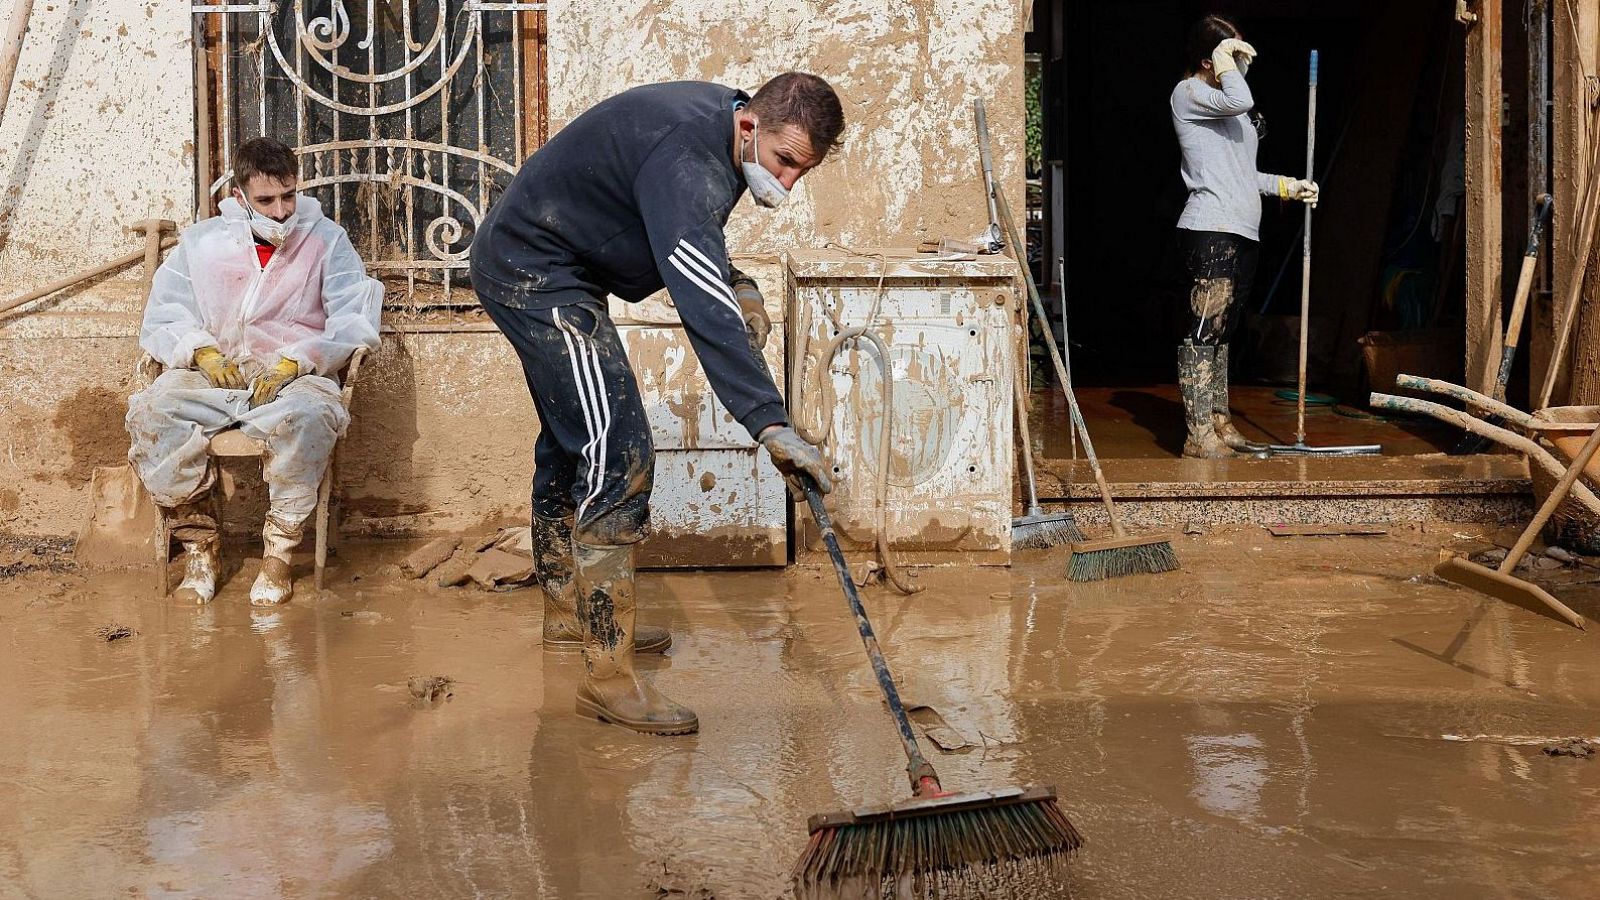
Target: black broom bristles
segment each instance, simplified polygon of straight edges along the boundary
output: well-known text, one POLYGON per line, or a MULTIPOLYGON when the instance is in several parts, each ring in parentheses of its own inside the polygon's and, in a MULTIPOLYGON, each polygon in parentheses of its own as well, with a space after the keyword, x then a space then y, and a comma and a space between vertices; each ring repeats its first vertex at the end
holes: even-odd
POLYGON ((1157 539, 1147 543, 1099 549, 1074 546, 1068 564, 1068 579, 1075 582, 1096 581, 1136 574, 1149 574, 1176 570, 1181 567, 1175 551, 1168 540, 1157 539))
MULTIPOLYGON (((920 801, 857 818, 854 814, 816 817, 839 822, 818 827, 813 819, 812 838, 792 873, 797 897, 839 897, 842 888, 864 897, 953 896, 963 887, 1026 882, 1053 874, 1055 867, 1084 843, 1082 837, 1058 806, 1053 793, 1033 788, 1019 800, 986 800, 988 795, 967 795, 981 799, 960 808, 943 808, 920 801)), ((951 805, 970 801, 949 797, 951 805)))
POLYGON ((1012 535, 1013 549, 1046 549, 1084 540, 1084 536, 1070 514, 1045 514, 1036 508, 1028 514, 1013 520, 1012 535))

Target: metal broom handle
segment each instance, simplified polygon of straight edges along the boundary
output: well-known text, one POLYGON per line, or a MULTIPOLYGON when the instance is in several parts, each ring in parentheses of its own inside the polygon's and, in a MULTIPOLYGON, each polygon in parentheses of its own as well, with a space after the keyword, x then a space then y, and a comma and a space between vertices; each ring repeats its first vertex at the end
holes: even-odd
POLYGON ((938 787, 938 776, 921 752, 907 714, 838 542, 831 519, 824 506, 818 487, 810 477, 802 474, 806 499, 828 550, 835 571, 855 619, 859 633, 871 662, 879 686, 891 710, 908 762, 907 770, 914 793, 921 794, 924 779, 931 779, 936 791, 938 787))
MULTIPOLYGON (((1297 446, 1306 446, 1306 405, 1308 341, 1313 207, 1307 203, 1304 212, 1302 282, 1297 411, 1297 446)), ((1306 180, 1314 180, 1314 173, 1319 53, 1314 49, 1310 51, 1306 156, 1306 180)))

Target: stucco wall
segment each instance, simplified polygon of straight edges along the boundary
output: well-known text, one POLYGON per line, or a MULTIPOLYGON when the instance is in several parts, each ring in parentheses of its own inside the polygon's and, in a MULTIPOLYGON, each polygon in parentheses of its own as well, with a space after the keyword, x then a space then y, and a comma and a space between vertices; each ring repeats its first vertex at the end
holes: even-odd
MULTIPOLYGON (((570 2, 550 3, 548 88, 551 133, 594 102, 635 84, 680 78, 713 80, 754 90, 768 76, 787 69, 809 69, 831 80, 845 100, 848 125, 843 150, 806 178, 784 209, 770 213, 743 202, 730 223, 730 250, 775 259, 781 250, 839 241, 853 246, 902 245, 943 234, 970 237, 986 225, 969 105, 975 95, 988 99, 1000 176, 1020 206, 1022 141, 1022 4, 1014 0, 886 2, 570 2)), ((7 179, 0 201, 0 280, 6 297, 138 246, 124 225, 156 215, 184 222, 191 207, 193 114, 188 4, 108 0, 50 4, 39 0, 0 139, 0 169, 7 179)), ((357 392, 355 420, 341 470, 353 526, 385 533, 454 529, 526 511, 533 415, 514 360, 497 333, 389 333, 357 392)), ((131 390, 142 273, 134 266, 126 274, 0 319, 0 524, 6 533, 67 534, 76 530, 92 466, 117 462, 127 447, 121 424, 123 398, 131 390)), ((768 285, 769 300, 782 294, 776 280, 768 285)))
MULTIPOLYGON (((37 0, 0 135, 0 301, 143 246, 127 225, 152 217, 186 221, 192 209, 193 102, 187 3, 122 0, 37 0)), ((116 462, 127 450, 120 423, 138 352, 134 342, 143 274, 137 265, 122 274, 0 317, 0 526, 7 533, 69 533, 75 530, 92 466, 116 462)))
POLYGON ((988 224, 980 183, 971 105, 973 97, 987 98, 998 172, 1015 207, 1021 208, 1023 11, 1019 0, 945 0, 809 2, 778 0, 580 3, 560 0, 551 4, 549 91, 552 132, 597 100, 636 84, 675 79, 705 79, 754 91, 767 77, 790 69, 808 70, 829 80, 844 101, 847 126, 842 152, 806 177, 784 208, 769 213, 743 201, 730 222, 729 245, 734 253, 762 253, 837 240, 849 245, 911 244, 941 232, 970 238, 988 224))

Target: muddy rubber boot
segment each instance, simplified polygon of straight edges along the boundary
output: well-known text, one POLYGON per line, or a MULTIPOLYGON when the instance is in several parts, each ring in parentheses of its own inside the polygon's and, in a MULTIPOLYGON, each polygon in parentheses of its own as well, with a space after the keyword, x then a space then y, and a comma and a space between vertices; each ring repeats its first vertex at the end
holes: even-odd
POLYGON ((1188 458, 1227 459, 1242 458, 1242 454, 1229 447, 1217 433, 1213 419, 1213 385, 1216 349, 1186 341, 1178 349, 1179 385, 1185 412, 1187 435, 1183 448, 1183 456, 1188 458))
POLYGON ((1270 449, 1267 444, 1250 441, 1233 424, 1229 400, 1229 344, 1221 344, 1215 348, 1212 385, 1213 391, 1212 415, 1214 428, 1219 437, 1231 448, 1249 455, 1265 457, 1270 449))
POLYGON ((574 542, 575 581, 578 597, 578 614, 583 627, 583 655, 587 673, 577 692, 576 711, 581 715, 623 726, 641 733, 663 735, 691 734, 699 729, 696 713, 662 695, 634 671, 635 638, 634 547, 594 547, 574 542))
MULTIPOLYGON (((561 652, 577 652, 583 648, 583 636, 577 613, 577 590, 574 582, 570 520, 548 520, 536 514, 532 518, 532 540, 534 563, 534 578, 541 587, 545 598, 542 645, 547 650, 561 652)), ((671 633, 665 628, 640 625, 635 636, 635 653, 662 653, 672 645, 671 633)))
POLYGON ((263 529, 264 550, 261 570, 250 590, 250 603, 257 606, 272 606, 287 602, 292 598, 293 589, 290 562, 292 551, 300 543, 303 532, 298 530, 291 532, 281 527, 269 515, 263 529))
POLYGON ((170 596, 174 601, 190 605, 205 605, 212 601, 216 592, 219 569, 220 538, 215 517, 208 510, 208 504, 202 501, 162 510, 172 537, 178 540, 183 549, 184 578, 170 596))

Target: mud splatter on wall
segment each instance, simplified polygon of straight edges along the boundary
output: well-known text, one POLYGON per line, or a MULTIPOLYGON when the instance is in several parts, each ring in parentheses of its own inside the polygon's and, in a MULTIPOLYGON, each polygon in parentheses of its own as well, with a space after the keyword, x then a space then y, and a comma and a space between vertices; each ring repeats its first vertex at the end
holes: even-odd
POLYGON ((789 69, 809 70, 830 80, 843 99, 848 126, 840 153, 803 179, 788 205, 769 213, 744 200, 730 223, 730 248, 739 253, 769 253, 836 240, 853 245, 906 245, 943 234, 970 237, 987 226, 970 100, 985 97, 997 155, 997 173, 1014 205, 1021 206, 1023 140, 1023 4, 1014 0, 978 0, 968 3, 866 0, 736 0, 629 0, 601 5, 561 1, 551 3, 549 91, 552 133, 597 100, 638 84, 675 79, 706 79, 754 91, 767 77, 789 69))
MULTIPOLYGON (((548 88, 552 132, 594 102, 635 84, 676 79, 709 79, 754 90, 768 76, 787 69, 812 70, 833 82, 845 101, 848 124, 843 150, 803 181, 790 204, 773 213, 741 204, 729 226, 733 252, 760 255, 772 270, 781 251, 839 240, 853 245, 908 244, 939 234, 970 236, 986 224, 971 126, 970 100, 987 98, 1002 180, 1013 198, 1021 198, 1023 4, 1014 0, 949 2, 690 0, 599 4, 554 0, 549 11, 548 88)), ((85 268, 140 245, 126 226, 152 216, 187 222, 192 209, 194 119, 189 5, 141 0, 37 2, 0 140, 0 298, 85 268)), ((341 488, 356 527, 382 533, 439 530, 525 514, 535 422, 510 351, 496 333, 392 336, 369 364, 341 470, 341 488)), ((143 274, 136 265, 122 274, 49 300, 25 317, 0 316, 0 362, 11 382, 0 386, 0 463, 18 497, 0 504, 0 528, 23 534, 72 534, 86 488, 59 475, 73 459, 74 427, 119 431, 123 425, 111 401, 133 390, 143 274), (75 396, 99 398, 91 409, 61 418, 62 405, 75 396)), ((779 280, 764 280, 769 305, 782 299, 779 280)))

